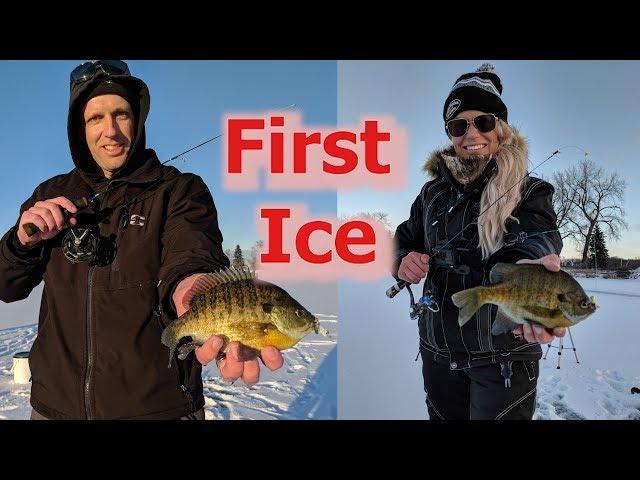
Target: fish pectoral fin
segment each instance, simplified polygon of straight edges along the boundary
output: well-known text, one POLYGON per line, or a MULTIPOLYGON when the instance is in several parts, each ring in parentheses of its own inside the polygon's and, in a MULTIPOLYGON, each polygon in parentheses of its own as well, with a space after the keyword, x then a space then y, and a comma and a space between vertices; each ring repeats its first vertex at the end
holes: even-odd
POLYGON ((202 345, 201 343, 195 342, 190 342, 180 346, 178 349, 178 359, 183 360, 186 358, 189 353, 202 345))
POLYGON ((506 313, 503 309, 499 308, 496 315, 492 328, 492 335, 497 336, 511 331, 515 329, 519 324, 519 323, 506 313))

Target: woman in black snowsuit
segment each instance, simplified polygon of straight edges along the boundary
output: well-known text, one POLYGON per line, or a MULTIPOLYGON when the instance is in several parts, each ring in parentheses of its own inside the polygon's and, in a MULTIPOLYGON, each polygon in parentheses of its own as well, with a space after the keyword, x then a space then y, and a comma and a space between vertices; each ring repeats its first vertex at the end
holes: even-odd
POLYGON ((564 336, 565 330, 560 328, 550 331, 527 324, 509 333, 493 336, 490 331, 498 307, 489 304, 482 307, 463 328, 458 325, 458 308, 453 305, 450 295, 464 289, 488 283, 489 271, 498 262, 541 263, 554 272, 560 269, 561 238, 557 231, 556 216, 552 204, 553 187, 545 181, 526 175, 528 167, 527 143, 518 130, 507 123, 507 108, 501 99, 502 85, 492 66, 485 64, 475 72, 464 74, 458 78, 445 102, 443 114, 446 132, 453 145, 429 155, 424 169, 433 178, 425 184, 411 207, 410 217, 396 229, 396 278, 418 284, 426 275, 425 290, 430 289, 439 307, 438 312, 428 311, 419 318, 420 347, 428 412, 431 419, 531 419, 534 411, 541 350, 540 343, 550 343, 555 336, 564 336), (521 179, 520 183, 478 218, 479 214, 521 179), (438 254, 432 258, 430 254, 437 250, 438 254))

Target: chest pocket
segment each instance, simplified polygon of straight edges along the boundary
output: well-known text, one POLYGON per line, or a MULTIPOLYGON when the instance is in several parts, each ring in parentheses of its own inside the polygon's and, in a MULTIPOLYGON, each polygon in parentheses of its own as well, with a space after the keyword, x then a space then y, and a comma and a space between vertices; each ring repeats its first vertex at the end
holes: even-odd
POLYGON ((145 194, 137 201, 131 205, 124 205, 115 211, 112 219, 117 248, 115 259, 110 266, 108 284, 112 289, 124 285, 136 285, 141 282, 151 282, 157 278, 160 265, 160 240, 162 225, 162 213, 157 211, 157 218, 154 217, 155 210, 160 210, 154 203, 154 193, 145 194))

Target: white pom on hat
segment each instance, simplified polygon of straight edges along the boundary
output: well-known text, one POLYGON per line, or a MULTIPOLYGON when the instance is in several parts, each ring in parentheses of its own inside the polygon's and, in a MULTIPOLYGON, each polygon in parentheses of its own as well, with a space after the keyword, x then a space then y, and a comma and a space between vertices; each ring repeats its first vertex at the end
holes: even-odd
POLYGON ((478 72, 486 72, 495 73, 495 68, 493 64, 489 63, 484 63, 475 71, 478 72))

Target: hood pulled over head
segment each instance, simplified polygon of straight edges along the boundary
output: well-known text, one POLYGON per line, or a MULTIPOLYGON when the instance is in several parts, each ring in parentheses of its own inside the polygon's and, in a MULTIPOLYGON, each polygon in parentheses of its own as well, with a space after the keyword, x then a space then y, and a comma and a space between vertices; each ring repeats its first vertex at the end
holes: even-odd
POLYGON ((131 105, 135 118, 135 134, 124 166, 115 174, 113 178, 126 176, 137 169, 144 160, 143 152, 146 150, 145 122, 150 109, 150 95, 147 85, 140 79, 127 75, 105 75, 98 72, 94 77, 85 82, 71 85, 67 127, 70 150, 74 164, 87 180, 99 181, 103 179, 102 171, 91 155, 85 138, 83 113, 85 105, 90 99, 99 95, 114 94, 121 96, 131 105))

